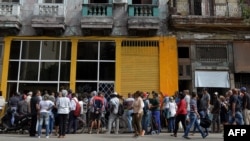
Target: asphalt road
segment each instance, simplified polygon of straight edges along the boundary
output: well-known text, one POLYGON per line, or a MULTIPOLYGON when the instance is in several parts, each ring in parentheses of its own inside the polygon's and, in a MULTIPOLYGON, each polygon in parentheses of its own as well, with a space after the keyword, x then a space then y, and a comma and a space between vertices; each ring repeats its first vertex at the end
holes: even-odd
MULTIPOLYGON (((133 134, 117 134, 119 135, 112 134, 106 135, 108 134, 68 134, 63 138, 59 138, 61 139, 60 140, 71 141, 150 141, 154 140, 163 141, 180 141, 189 140, 182 137, 183 133, 178 133, 177 137, 174 137, 170 136, 170 133, 161 133, 158 135, 146 135, 142 137, 136 137, 138 138, 133 137, 133 134)), ((53 135, 48 139, 45 138, 45 135, 42 135, 40 139, 36 138, 38 137, 31 137, 30 138, 28 134, 0 134, 0 140, 3 141, 26 141, 43 140, 59 141, 58 140, 60 139, 55 136, 53 135)), ((194 136, 190 136, 192 141, 194 140, 197 141, 222 141, 224 140, 222 134, 214 134, 210 133, 205 139, 202 138, 198 132, 194 136)))

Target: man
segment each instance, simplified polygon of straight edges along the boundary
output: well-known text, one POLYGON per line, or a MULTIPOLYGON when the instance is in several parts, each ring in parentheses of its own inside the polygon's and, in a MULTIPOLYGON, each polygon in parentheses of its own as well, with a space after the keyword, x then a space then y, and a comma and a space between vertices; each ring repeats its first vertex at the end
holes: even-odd
POLYGON ((18 104, 20 100, 20 93, 19 92, 15 92, 17 93, 13 93, 15 94, 10 98, 9 103, 8 103, 11 110, 12 115, 10 120, 11 122, 11 126, 14 126, 15 118, 15 116, 18 104))
POLYGON ((32 115, 31 120, 31 124, 29 132, 29 134, 31 137, 35 137, 36 133, 37 117, 39 112, 39 108, 40 98, 39 98, 41 95, 41 91, 39 90, 38 89, 34 95, 32 95, 31 101, 30 99, 30 103, 31 117, 32 115))
POLYGON ((221 124, 220 120, 221 122, 220 118, 221 104, 220 100, 218 96, 218 92, 214 92, 213 97, 213 107, 211 112, 213 116, 211 117, 213 117, 212 120, 212 132, 215 133, 219 133, 220 131, 220 124, 221 124))
MULTIPOLYGON (((201 99, 200 100, 200 109, 199 113, 201 118, 205 118, 209 116, 208 113, 209 108, 210 106, 210 102, 211 98, 209 92, 208 94, 208 90, 207 88, 203 88, 202 93, 203 94, 201 99)), ((209 129, 205 128, 206 137, 208 134, 208 130, 209 129)))
POLYGON ((133 95, 130 93, 128 93, 128 98, 124 100, 125 117, 126 117, 128 124, 128 130, 131 134, 133 132, 132 123, 132 118, 131 114, 133 113, 132 105, 134 100, 133 95))
POLYGON ((97 125, 97 134, 99 134, 101 123, 101 117, 104 109, 104 105, 103 92, 98 92, 97 96, 95 96, 93 97, 91 103, 90 101, 90 105, 93 107, 93 111, 91 113, 91 125, 89 133, 90 135, 92 132, 92 128, 93 130, 94 125, 97 125))
POLYGON ((239 94, 238 89, 234 88, 233 90, 232 88, 232 94, 229 99, 229 124, 236 125, 243 125, 244 121, 243 123, 243 117, 241 111, 240 97, 239 94))
POLYGON ((244 122, 245 125, 249 125, 250 123, 250 95, 248 92, 247 94, 247 89, 244 87, 243 86, 240 90, 242 94, 243 92, 243 97, 242 101, 243 100, 242 104, 243 106, 242 105, 243 110, 243 114, 244 122))
POLYGON ((111 99, 110 98, 109 104, 110 106, 109 107, 110 113, 108 121, 108 129, 106 133, 106 134, 110 134, 113 121, 116 120, 116 125, 115 134, 118 134, 119 128, 119 118, 117 118, 118 108, 120 102, 118 96, 117 92, 115 92, 110 95, 111 99))

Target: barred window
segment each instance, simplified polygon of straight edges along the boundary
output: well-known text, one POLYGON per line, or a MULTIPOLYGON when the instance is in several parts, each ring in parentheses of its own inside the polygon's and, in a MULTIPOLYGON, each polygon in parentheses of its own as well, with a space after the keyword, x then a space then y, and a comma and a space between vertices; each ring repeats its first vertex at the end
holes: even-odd
POLYGON ((44 0, 44 3, 63 3, 63 0, 44 0))
POLYGON ((0 2, 15 3, 19 3, 19 0, 0 0, 0 2))
POLYGON ((228 54, 227 45, 225 44, 196 44, 196 57, 198 61, 204 61, 213 62, 224 61, 228 61, 228 54))

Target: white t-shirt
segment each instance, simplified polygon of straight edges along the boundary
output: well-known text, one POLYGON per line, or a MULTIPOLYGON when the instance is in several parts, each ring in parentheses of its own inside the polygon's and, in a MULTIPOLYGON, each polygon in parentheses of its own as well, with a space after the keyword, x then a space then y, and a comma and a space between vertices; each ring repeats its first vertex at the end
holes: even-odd
POLYGON ((42 102, 41 100, 39 104, 40 108, 40 113, 49 113, 51 111, 52 107, 53 105, 54 107, 54 103, 52 101, 48 100, 42 100, 42 102), (51 110, 48 110, 49 109, 51 110))

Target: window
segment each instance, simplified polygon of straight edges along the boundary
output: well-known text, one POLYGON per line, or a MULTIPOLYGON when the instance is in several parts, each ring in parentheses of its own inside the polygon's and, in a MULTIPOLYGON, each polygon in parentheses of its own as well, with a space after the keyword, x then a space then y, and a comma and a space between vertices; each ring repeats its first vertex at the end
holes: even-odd
POLYGON ((0 0, 1 2, 14 3, 19 3, 19 0, 0 0))
POLYGON ((178 58, 189 58, 189 47, 178 47, 178 58))
POLYGON ((109 91, 114 88, 113 87, 115 78, 115 43, 110 41, 91 41, 87 42, 78 42, 77 57, 76 79, 77 83, 76 84, 76 91, 81 92, 89 92, 95 90, 103 90, 108 93, 113 91, 109 91), (113 86, 109 88, 108 86, 113 86))
POLYGON ((227 63, 228 59, 228 55, 227 46, 226 44, 196 44, 196 55, 197 55, 196 57, 198 61, 215 62, 222 61, 226 61, 227 63))
POLYGON ((132 0, 132 4, 152 4, 152 0, 132 0))
POLYGON ((90 3, 108 3, 108 0, 90 0, 90 3))
POLYGON ((207 1, 207 0, 204 1, 200 0, 189 0, 189 4, 190 14, 193 15, 208 15, 213 16, 214 14, 214 0, 207 1), (202 5, 206 6, 205 7, 205 9, 204 7, 202 11, 202 5))
POLYGON ((44 0, 44 3, 63 3, 63 0, 44 0))
POLYGON ((36 84, 37 86, 42 83, 46 83, 47 87, 56 86, 52 89, 58 91, 61 85, 69 84, 70 74, 70 69, 71 47, 71 42, 65 41, 54 41, 50 40, 36 41, 20 40, 22 41, 12 41, 10 51, 10 57, 8 73, 8 84, 11 85, 16 86, 17 91, 18 90, 26 85, 36 84))

